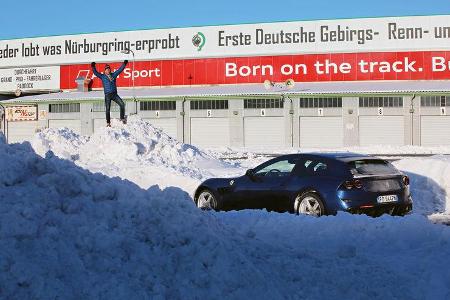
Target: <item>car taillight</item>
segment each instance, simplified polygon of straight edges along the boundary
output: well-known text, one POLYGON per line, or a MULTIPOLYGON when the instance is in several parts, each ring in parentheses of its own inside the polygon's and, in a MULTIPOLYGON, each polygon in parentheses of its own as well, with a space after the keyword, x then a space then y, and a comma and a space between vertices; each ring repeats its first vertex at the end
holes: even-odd
POLYGON ((407 186, 410 184, 410 180, 408 176, 403 176, 403 179, 402 177, 404 185, 407 186))
POLYGON ((347 190, 356 189, 361 189, 363 186, 362 182, 360 180, 356 179, 353 180, 347 181, 346 180, 343 184, 343 185, 347 190))

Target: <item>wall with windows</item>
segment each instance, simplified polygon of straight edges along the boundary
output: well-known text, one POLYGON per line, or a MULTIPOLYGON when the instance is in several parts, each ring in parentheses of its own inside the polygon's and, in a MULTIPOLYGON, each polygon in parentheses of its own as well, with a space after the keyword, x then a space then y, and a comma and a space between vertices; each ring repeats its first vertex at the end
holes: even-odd
MULTIPOLYGON (((174 122, 176 129, 175 138, 186 143, 201 139, 207 142, 209 134, 213 137, 216 132, 227 136, 226 146, 235 147, 244 147, 249 145, 249 134, 260 137, 262 146, 268 140, 272 139, 278 148, 292 147, 296 148, 314 144, 314 139, 328 143, 330 147, 340 143, 330 142, 334 138, 341 139, 343 147, 363 145, 377 142, 376 136, 388 136, 397 129, 397 136, 390 137, 402 145, 420 145, 425 142, 432 145, 433 139, 424 135, 437 135, 433 130, 433 124, 443 124, 442 130, 450 129, 450 94, 431 94, 418 96, 385 95, 333 96, 246 97, 215 97, 188 99, 183 98, 153 99, 139 99, 139 102, 125 101, 128 115, 135 113, 137 104, 137 111, 140 116, 157 124, 162 124, 161 120, 174 122), (212 129, 203 131, 203 136, 197 136, 193 129, 193 123, 206 128, 210 123, 212 129), (226 126, 226 131, 221 130, 218 126, 226 126), (274 134, 282 137, 277 140, 274 134)), ((39 112, 46 111, 47 115, 37 121, 37 130, 41 130, 53 124, 79 124, 80 134, 89 135, 93 133, 96 120, 104 124, 105 108, 102 99, 52 103, 36 103, 39 112)), ((112 109, 112 118, 119 118, 119 107, 114 102, 112 109)), ((258 138, 252 138, 253 144, 258 143, 258 138)))

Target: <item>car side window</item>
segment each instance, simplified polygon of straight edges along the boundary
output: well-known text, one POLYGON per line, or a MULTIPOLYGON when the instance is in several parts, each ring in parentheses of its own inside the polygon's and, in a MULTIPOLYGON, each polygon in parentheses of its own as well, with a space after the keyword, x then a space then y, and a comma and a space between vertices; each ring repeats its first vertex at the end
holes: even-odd
POLYGON ((313 161, 311 160, 306 160, 304 164, 305 168, 308 168, 311 164, 313 161))
POLYGON ((323 171, 327 170, 327 164, 326 164, 322 162, 318 162, 313 168, 313 171, 316 173, 320 173, 322 172, 323 174, 323 171))
POLYGON ((256 170, 255 174, 256 176, 273 177, 278 177, 289 176, 291 173, 297 162, 286 159, 287 160, 281 160, 274 163, 266 166, 259 170, 256 170))
POLYGON ((306 173, 309 175, 318 176, 322 175, 327 174, 328 169, 328 165, 326 162, 322 161, 317 161, 307 160, 306 162, 305 160, 305 165, 306 173))

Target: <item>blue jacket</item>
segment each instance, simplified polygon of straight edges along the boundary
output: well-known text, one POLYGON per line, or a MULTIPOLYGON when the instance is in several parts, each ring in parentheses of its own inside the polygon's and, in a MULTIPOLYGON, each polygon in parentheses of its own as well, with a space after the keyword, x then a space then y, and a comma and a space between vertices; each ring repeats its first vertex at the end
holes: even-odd
POLYGON ((123 70, 125 69, 126 65, 127 64, 123 63, 120 68, 115 71, 110 73, 110 77, 97 71, 96 67, 95 66, 92 68, 94 73, 102 82, 105 94, 116 93, 117 91, 116 79, 123 70))

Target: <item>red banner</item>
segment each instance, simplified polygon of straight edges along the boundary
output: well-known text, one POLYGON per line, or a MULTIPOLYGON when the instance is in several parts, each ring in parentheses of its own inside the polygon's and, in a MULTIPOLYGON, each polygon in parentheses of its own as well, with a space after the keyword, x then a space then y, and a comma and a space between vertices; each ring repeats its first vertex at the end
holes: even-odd
MULTIPOLYGON (((444 51, 434 52, 428 51, 418 52, 384 52, 362 53, 346 53, 270 56, 175 60, 139 61, 134 64, 130 62, 117 81, 119 87, 132 87, 132 77, 134 73, 136 87, 156 86, 199 85, 218 84, 261 83, 268 79, 275 82, 280 82, 290 79, 300 82, 335 81, 399 80, 450 80, 450 51, 444 51)), ((76 89, 75 79, 79 76, 86 76, 93 79, 93 88, 101 88, 101 82, 93 75, 90 65, 66 65, 61 67, 61 89, 76 89)), ((119 67, 121 63, 110 63, 113 70, 119 67)), ((104 64, 97 64, 98 71, 103 71, 104 64)))

